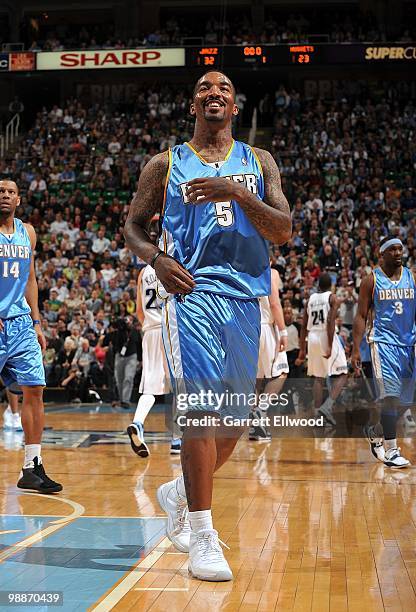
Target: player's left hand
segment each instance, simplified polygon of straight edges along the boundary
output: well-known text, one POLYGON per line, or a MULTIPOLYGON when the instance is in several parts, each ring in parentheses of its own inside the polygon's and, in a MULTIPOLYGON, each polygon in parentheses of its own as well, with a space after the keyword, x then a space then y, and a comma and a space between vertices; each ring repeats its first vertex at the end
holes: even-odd
POLYGON ((42 354, 46 349, 46 340, 41 328, 39 325, 35 325, 34 327, 37 337, 39 343, 42 351, 42 354))
POLYGON ((0 333, 2 333, 4 329, 4 324, 2 320, 0 318, 0 333))
POLYGON ((201 178, 197 178, 190 181, 187 184, 186 194, 190 202, 194 204, 204 204, 210 202, 223 202, 237 199, 239 190, 240 189, 245 188, 234 181, 221 177, 205 177, 201 178))

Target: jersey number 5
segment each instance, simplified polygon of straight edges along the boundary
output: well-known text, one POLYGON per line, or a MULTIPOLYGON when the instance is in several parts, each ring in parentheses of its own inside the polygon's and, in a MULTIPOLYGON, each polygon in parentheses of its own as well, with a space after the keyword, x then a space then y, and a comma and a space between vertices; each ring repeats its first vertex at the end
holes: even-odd
POLYGON ((217 219, 217 223, 222 227, 228 227, 234 224, 234 216, 233 209, 231 201, 227 201, 225 202, 215 202, 215 210, 217 219))
POLYGON ((10 276, 14 276, 15 279, 19 278, 19 262, 17 261, 13 262, 9 267, 9 261, 4 261, 3 264, 3 271, 2 275, 4 279, 10 276))

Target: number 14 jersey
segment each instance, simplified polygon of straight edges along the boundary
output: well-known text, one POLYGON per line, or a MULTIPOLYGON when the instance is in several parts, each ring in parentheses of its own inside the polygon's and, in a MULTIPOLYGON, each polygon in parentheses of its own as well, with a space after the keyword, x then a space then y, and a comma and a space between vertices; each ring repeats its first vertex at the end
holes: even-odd
POLYGON ((32 252, 30 239, 23 222, 20 219, 14 218, 14 233, 10 235, 0 234, 0 319, 7 319, 31 313, 31 310, 25 298, 25 294, 30 271, 32 252))
POLYGON ((241 299, 250 299, 270 294, 270 271, 267 241, 260 235, 237 202, 233 201, 199 204, 189 202, 186 192, 188 182, 195 178, 220 177, 241 183, 261 201, 264 197, 264 182, 261 166, 252 148, 242 142, 234 141, 226 157, 222 162, 210 163, 205 160, 187 143, 176 146, 169 152, 169 166, 162 219, 162 234, 160 247, 180 262, 193 275, 196 285, 194 292, 208 292, 241 299))

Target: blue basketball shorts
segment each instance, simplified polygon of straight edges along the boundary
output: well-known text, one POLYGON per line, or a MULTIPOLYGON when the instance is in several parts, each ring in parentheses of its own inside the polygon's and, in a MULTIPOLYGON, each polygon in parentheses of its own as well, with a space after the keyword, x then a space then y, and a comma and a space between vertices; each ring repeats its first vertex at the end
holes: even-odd
POLYGON ((0 375, 6 387, 16 383, 20 386, 45 386, 45 377, 42 354, 35 330, 34 331, 32 318, 28 315, 22 315, 17 317, 3 320, 4 329, 0 334, 0 375))
POLYGON ((378 342, 371 342, 370 346, 373 374, 373 378, 377 392, 377 399, 382 399, 386 397, 398 397, 402 405, 412 404, 415 390, 416 377, 415 346, 401 346, 378 342))
POLYGON ((236 299, 217 294, 202 292, 194 292, 186 296, 170 296, 164 303, 162 317, 162 335, 172 383, 176 396, 178 414, 193 410, 213 412, 221 417, 230 416, 236 419, 247 418, 251 407, 255 405, 255 387, 258 359, 261 325, 258 299, 236 299))

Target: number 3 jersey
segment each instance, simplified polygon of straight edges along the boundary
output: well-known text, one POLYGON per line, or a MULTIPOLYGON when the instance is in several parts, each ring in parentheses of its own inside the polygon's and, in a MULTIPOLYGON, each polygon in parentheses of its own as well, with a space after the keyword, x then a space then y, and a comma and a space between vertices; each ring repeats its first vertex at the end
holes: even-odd
POLYGON ((32 253, 30 238, 22 221, 15 217, 14 222, 15 231, 11 236, 0 233, 0 319, 7 319, 30 313, 31 310, 26 300, 25 295, 30 269, 32 253))
POLYGON ((222 177, 241 183, 261 200, 264 196, 264 184, 261 166, 251 147, 241 142, 235 141, 223 162, 208 163, 187 143, 176 146, 169 152, 169 170, 166 184, 160 247, 180 262, 194 277, 197 292, 208 292, 241 299, 249 299, 270 294, 270 268, 267 242, 254 227, 238 203, 234 201, 200 204, 189 203, 186 193, 187 183, 193 179, 205 177, 222 177))
POLYGON ((413 346, 416 342, 416 330, 415 319, 416 313, 415 290, 415 284, 412 272, 407 267, 402 267, 402 272, 399 280, 395 281, 388 278, 381 268, 376 268, 373 272, 374 277, 373 304, 370 321, 368 337, 368 341, 386 343, 401 346, 413 346))

